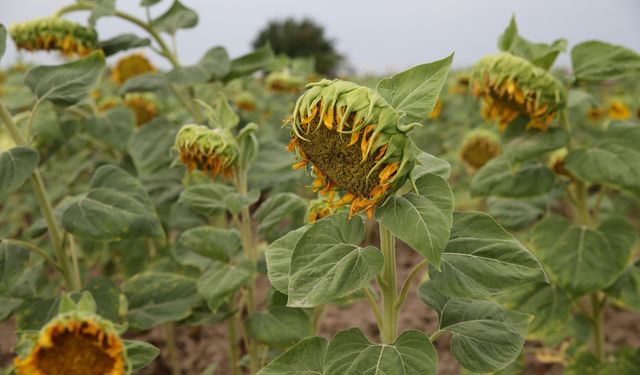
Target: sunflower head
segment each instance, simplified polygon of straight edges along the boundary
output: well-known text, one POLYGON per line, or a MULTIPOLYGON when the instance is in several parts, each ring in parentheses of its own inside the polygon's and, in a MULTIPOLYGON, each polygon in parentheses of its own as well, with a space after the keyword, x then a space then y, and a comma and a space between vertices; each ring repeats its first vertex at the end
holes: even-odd
POLYGON ((112 69, 111 74, 111 78, 116 84, 121 85, 129 79, 145 73, 155 73, 157 70, 149 60, 143 55, 139 53, 135 53, 124 57, 117 61, 116 65, 112 69))
POLYGON ((469 94, 469 89, 470 75, 466 72, 462 72, 457 74, 454 78, 453 83, 449 87, 449 91, 448 89, 449 94, 460 95, 465 95, 469 94))
POLYGON ((631 112, 629 108, 623 101, 618 99, 613 99, 615 100, 611 100, 607 109, 607 115, 610 119, 615 120, 626 120, 630 118, 631 112))
POLYGON ((607 112, 603 109, 598 107, 590 106, 587 110, 587 117, 590 121, 594 122, 598 122, 603 119, 606 113, 607 112))
POLYGON ((252 112, 256 110, 256 100, 253 94, 247 91, 243 91, 235 97, 234 101, 237 108, 242 111, 247 112, 252 112))
POLYGON ((549 156, 548 165, 550 169, 554 171, 557 175, 569 177, 569 178, 573 179, 573 176, 570 171, 566 169, 565 163, 565 159, 568 152, 566 148, 562 148, 555 151, 549 156))
POLYGON ((158 109, 155 101, 150 95, 136 94, 127 94, 124 98, 124 103, 126 107, 130 109, 135 113, 136 117, 136 126, 142 126, 150 121, 158 115, 158 109))
POLYGON ((478 170, 489 161, 501 153, 500 139, 497 135, 490 131, 482 129, 477 129, 469 133, 468 133, 463 142, 460 152, 460 159, 473 170, 478 170))
POLYGON ((350 204, 350 216, 364 210, 371 216, 375 207, 404 183, 415 163, 410 141, 405 133, 411 127, 398 127, 401 115, 393 108, 375 91, 351 82, 325 80, 308 85, 309 89, 298 99, 291 117, 292 137, 288 149, 296 154, 298 161, 293 168, 303 168, 310 164, 311 173, 315 177, 312 189, 328 196, 329 203, 338 206, 350 204), (333 203, 334 193, 337 189, 346 192, 339 201, 333 203))
POLYGON ((97 49, 97 32, 92 28, 86 27, 71 21, 55 17, 47 17, 23 22, 12 25, 9 30, 10 34, 16 45, 17 49, 21 49, 29 51, 40 50, 57 50, 66 56, 71 56, 75 55, 84 56, 97 49))
POLYGON ((327 200, 321 199, 316 199, 309 202, 309 205, 307 211, 307 223, 313 223, 325 217, 332 215, 335 210, 335 208, 328 204, 327 200))
POLYGON ((118 375, 125 374, 126 355, 124 345, 112 323, 92 313, 78 311, 74 311, 59 315, 41 329, 27 356, 17 357, 14 362, 17 375, 75 375, 98 374, 118 375))
POLYGON ((267 90, 272 92, 283 93, 298 93, 304 85, 304 83, 302 79, 287 72, 281 72, 277 71, 271 73, 267 76, 265 81, 267 90))
POLYGON ((483 102, 482 114, 486 119, 497 120, 500 125, 500 130, 504 131, 509 124, 519 116, 524 116, 528 118, 527 128, 536 128, 542 130, 546 130, 557 113, 566 104, 566 92, 562 83, 547 71, 534 65, 526 59, 505 52, 497 55, 485 57, 478 62, 474 69, 472 79, 472 89, 475 96, 482 98, 483 102))
POLYGON ((230 177, 234 175, 234 171, 238 161, 239 155, 239 148, 235 138, 228 130, 219 128, 212 129, 202 125, 189 124, 183 126, 177 134, 174 148, 177 150, 180 159, 187 167, 190 172, 197 169, 210 174, 213 178, 221 174, 225 177, 230 177))

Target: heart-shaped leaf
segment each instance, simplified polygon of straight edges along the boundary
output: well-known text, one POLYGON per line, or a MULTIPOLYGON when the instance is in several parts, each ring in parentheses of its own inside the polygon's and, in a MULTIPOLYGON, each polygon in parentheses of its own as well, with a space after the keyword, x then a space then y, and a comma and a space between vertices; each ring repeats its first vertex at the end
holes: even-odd
POLYGON ((39 158, 38 152, 31 148, 25 147, 17 147, 0 153, 0 201, 5 199, 8 195, 12 193, 25 183, 25 182, 32 174, 38 164, 39 158))

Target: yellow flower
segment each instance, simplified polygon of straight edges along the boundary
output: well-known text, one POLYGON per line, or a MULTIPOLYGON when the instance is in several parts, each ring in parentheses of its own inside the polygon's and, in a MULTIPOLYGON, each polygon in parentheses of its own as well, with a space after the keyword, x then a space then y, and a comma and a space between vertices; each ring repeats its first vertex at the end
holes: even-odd
POLYGON ((599 122, 605 115, 605 112, 602 108, 590 106, 587 110, 587 118, 591 121, 595 122, 599 122))
POLYGON ((607 114, 610 119, 617 120, 626 120, 630 118, 631 112, 628 106, 621 100, 616 99, 611 101, 607 110, 607 114))
POLYGON ((28 356, 23 358, 17 357, 14 362, 17 375, 123 375, 125 371, 125 352, 123 343, 110 322, 92 314, 83 314, 75 312, 61 315, 55 318, 42 329, 28 356))
POLYGON ((489 131, 481 129, 476 129, 468 134, 465 138, 460 153, 460 159, 471 168, 475 170, 479 169, 492 159, 501 153, 500 139, 495 134, 489 131))
POLYGON ((298 160, 293 169, 304 168, 311 163, 311 173, 315 178, 311 189, 329 197, 329 204, 335 206, 350 205, 350 216, 364 210, 371 217, 376 206, 380 204, 405 181, 415 162, 410 141, 405 133, 412 128, 399 126, 401 115, 386 102, 377 92, 351 82, 325 80, 308 85, 309 89, 299 98, 291 117, 292 139, 287 150, 296 153, 298 160), (346 192, 339 201, 334 202, 334 195, 337 190, 346 192))
POLYGON ((437 119, 440 115, 442 110, 442 106, 443 104, 441 99, 439 98, 438 98, 434 107, 430 114, 429 113, 428 119, 433 120, 437 119))
POLYGON ((131 78, 146 73, 155 73, 157 70, 145 56, 139 53, 135 53, 121 58, 112 69, 111 74, 111 79, 117 84, 122 84, 131 78))
POLYGON ((239 155, 238 145, 234 137, 228 130, 218 128, 212 129, 202 125, 189 124, 182 127, 176 136, 176 140, 174 148, 178 151, 180 160, 185 164, 190 173, 196 169, 209 173, 213 178, 221 174, 228 178, 234 175, 239 155))
POLYGON ((136 126, 141 126, 147 123, 157 116, 158 110, 156 103, 148 96, 139 94, 127 94, 124 99, 124 103, 126 107, 134 111, 136 115, 136 126))
POLYGON ((18 23, 11 26, 9 30, 10 34, 16 45, 17 49, 21 49, 29 51, 40 50, 59 50, 63 55, 68 56, 76 55, 85 56, 97 48, 97 36, 96 32, 93 28, 85 27, 74 22, 54 17, 49 17, 18 23))
POLYGON ((508 53, 501 53, 494 56, 489 56, 480 60, 474 69, 472 80, 473 94, 483 100, 482 116, 486 119, 499 121, 499 130, 504 131, 510 123, 520 116, 526 116, 529 120, 527 128, 547 129, 559 109, 565 105, 566 97, 565 89, 562 83, 545 70, 534 65, 527 60, 508 53))

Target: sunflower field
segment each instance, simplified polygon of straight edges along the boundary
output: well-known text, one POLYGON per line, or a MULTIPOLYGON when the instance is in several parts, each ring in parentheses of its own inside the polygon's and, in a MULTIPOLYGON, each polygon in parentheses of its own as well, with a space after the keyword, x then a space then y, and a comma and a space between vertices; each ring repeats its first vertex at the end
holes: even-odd
MULTIPOLYGON (((224 47, 205 48, 197 64, 181 64, 172 38, 182 29, 195 27, 199 15, 178 0, 163 14, 142 19, 118 9, 113 1, 82 0, 65 5, 49 17, 0 25, 0 59, 11 42, 26 56, 32 51, 52 51, 63 63, 41 66, 20 62, 0 71, 0 374, 32 375, 213 374, 251 375, 640 374, 640 54, 627 48, 602 41, 587 41, 568 50, 565 38, 549 44, 533 42, 520 35, 514 17, 497 40, 500 52, 484 57, 467 69, 451 70, 454 54, 384 77, 325 77, 315 71, 313 59, 276 55, 268 44, 242 56, 230 56, 224 47), (95 21, 104 16, 134 25, 139 31, 103 40, 95 30, 95 21), (90 15, 82 25, 64 17, 77 11, 90 15), (570 67, 553 66, 560 54, 570 54, 570 67), (170 68, 162 69, 153 64, 155 58, 165 59, 170 68)), ((148 12, 159 0, 141 0, 148 12)))

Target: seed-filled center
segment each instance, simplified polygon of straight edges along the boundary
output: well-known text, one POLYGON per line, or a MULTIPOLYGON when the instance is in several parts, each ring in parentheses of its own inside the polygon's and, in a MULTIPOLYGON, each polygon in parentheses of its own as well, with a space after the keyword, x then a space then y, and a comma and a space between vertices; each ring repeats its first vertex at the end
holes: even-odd
POLYGON ((37 354, 37 367, 48 375, 101 375, 110 374, 114 367, 115 363, 115 359, 108 355, 105 351, 109 348, 105 338, 102 342, 98 342, 96 337, 91 335, 74 332, 64 332, 53 337, 53 346, 49 348, 42 348, 37 354))
POLYGON ((367 177, 376 163, 371 155, 363 162, 359 142, 349 146, 350 134, 342 134, 323 125, 317 126, 317 120, 310 127, 311 131, 303 135, 308 141, 300 140, 298 144, 306 154, 310 161, 333 181, 341 189, 365 197, 369 197, 373 189, 378 185, 379 179, 377 173, 372 173, 367 180, 367 177))

